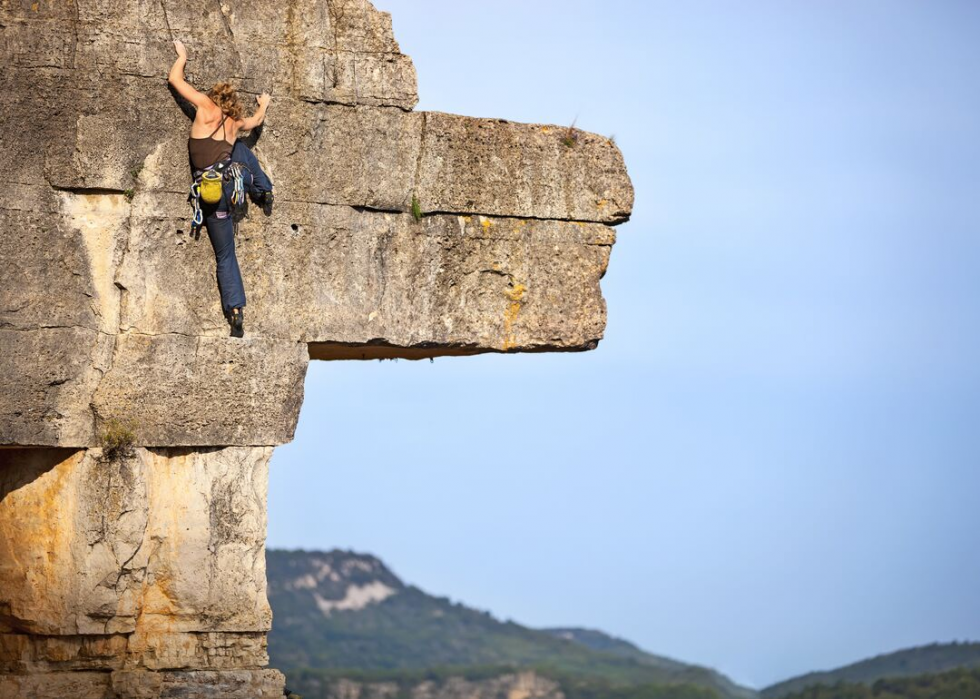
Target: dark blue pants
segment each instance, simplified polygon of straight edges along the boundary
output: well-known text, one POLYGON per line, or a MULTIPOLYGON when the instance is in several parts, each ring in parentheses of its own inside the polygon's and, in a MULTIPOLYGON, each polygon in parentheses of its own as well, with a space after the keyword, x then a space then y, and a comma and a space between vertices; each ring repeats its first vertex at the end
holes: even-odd
POLYGON ((242 163, 247 169, 245 176, 245 184, 248 192, 254 198, 259 196, 263 193, 273 189, 273 184, 261 167, 255 155, 243 141, 237 140, 234 146, 232 154, 232 161, 242 163))
POLYGON ((228 200, 227 188, 217 206, 203 205, 205 225, 216 257, 216 271, 222 307, 226 313, 233 308, 241 308, 247 305, 242 278, 235 250, 234 225, 228 200))
MULTIPOLYGON (((223 309, 226 313, 233 308, 243 308, 246 304, 246 300, 242 278, 235 250, 234 229, 230 203, 230 183, 226 182, 220 202, 212 207, 202 203, 206 229, 216 257, 216 270, 220 296, 223 309)), ((264 192, 273 190, 272 183, 259 164, 256 157, 244 142, 238 140, 235 145, 232 154, 232 161, 242 163, 248 169, 243 175, 246 189, 253 198, 261 196, 264 192)))

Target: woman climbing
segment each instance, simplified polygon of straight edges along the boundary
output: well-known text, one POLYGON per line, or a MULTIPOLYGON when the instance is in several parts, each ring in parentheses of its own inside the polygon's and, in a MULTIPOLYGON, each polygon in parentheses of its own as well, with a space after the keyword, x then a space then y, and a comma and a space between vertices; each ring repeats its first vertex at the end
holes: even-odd
POLYGON ((243 204, 245 190, 267 215, 271 215, 273 199, 272 184, 247 145, 237 140, 240 131, 250 131, 263 123, 271 97, 266 92, 256 98, 258 106, 252 116, 243 119, 243 108, 233 87, 227 83, 216 83, 206 95, 198 91, 184 79, 187 52, 181 41, 174 41, 177 58, 170 71, 168 80, 175 90, 196 108, 188 142, 189 157, 194 180, 191 199, 195 207, 195 226, 204 223, 215 254, 218 285, 223 310, 231 328, 231 336, 244 337, 244 308, 246 301, 242 279, 235 251, 234 226, 232 204, 243 204), (214 196, 202 196, 201 189, 205 180, 215 188, 214 196))

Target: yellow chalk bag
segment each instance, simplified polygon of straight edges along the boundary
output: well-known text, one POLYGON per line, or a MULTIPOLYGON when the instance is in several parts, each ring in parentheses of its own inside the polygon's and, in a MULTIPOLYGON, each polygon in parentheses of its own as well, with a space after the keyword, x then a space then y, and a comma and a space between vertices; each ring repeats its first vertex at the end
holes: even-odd
POLYGON ((200 190, 200 197, 203 202, 210 204, 216 204, 221 200, 223 176, 219 173, 212 170, 204 172, 201 177, 200 190))

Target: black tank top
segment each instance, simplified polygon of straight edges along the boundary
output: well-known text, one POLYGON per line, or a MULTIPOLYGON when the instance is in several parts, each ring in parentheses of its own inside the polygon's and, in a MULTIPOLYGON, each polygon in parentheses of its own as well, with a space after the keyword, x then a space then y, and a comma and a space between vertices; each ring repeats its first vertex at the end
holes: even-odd
POLYGON ((230 157, 233 149, 233 144, 227 142, 224 137, 225 133, 224 125, 227 115, 223 114, 221 122, 210 136, 202 138, 188 137, 188 149, 191 165, 194 170, 202 170, 230 157), (223 137, 220 141, 212 137, 221 129, 223 137))

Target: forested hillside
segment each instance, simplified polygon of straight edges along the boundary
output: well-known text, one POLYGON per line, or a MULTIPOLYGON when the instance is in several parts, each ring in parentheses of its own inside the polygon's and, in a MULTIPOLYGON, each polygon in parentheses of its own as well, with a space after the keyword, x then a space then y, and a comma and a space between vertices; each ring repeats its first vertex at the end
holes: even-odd
POLYGON ((842 682, 832 685, 820 684, 784 696, 788 699, 980 699, 980 669, 960 669, 941 673, 918 675, 907 677, 880 679, 870 685, 864 684, 842 682))
MULTIPOLYGON (((980 643, 948 643, 923 646, 881 655, 830 671, 812 673, 772 685, 761 692, 764 699, 781 699, 813 685, 833 686, 839 682, 870 685, 881 679, 907 677, 929 673, 934 674, 960 668, 980 668, 980 643)), ((979 692, 975 697, 980 698, 979 692)))
POLYGON ((715 671, 646 653, 633 645, 599 632, 577 629, 537 630, 497 619, 487 612, 479 611, 406 585, 375 557, 345 552, 295 552, 270 550, 267 555, 269 597, 275 615, 269 639, 270 664, 285 671, 292 687, 304 687, 309 698, 339 677, 370 681, 390 681, 406 688, 427 678, 440 680, 451 677, 486 678, 518 670, 530 670, 559 681, 566 698, 616 697, 620 699, 751 699, 757 693, 737 685, 715 671))

